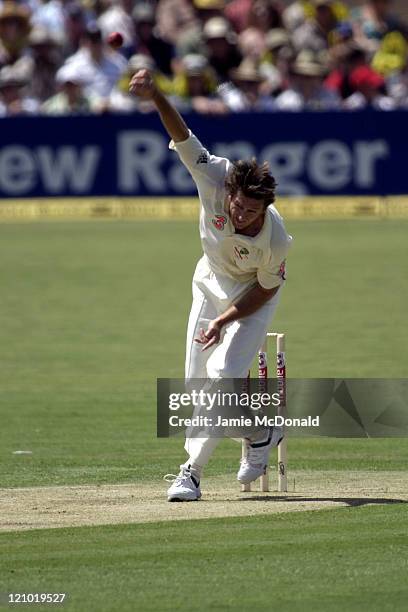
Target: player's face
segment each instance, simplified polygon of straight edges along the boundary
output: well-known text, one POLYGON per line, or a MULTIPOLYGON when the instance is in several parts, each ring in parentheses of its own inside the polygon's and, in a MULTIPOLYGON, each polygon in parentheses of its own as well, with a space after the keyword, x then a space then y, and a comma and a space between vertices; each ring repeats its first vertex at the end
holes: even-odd
POLYGON ((240 190, 236 194, 228 196, 229 204, 229 212, 231 221, 236 230, 244 230, 249 228, 253 225, 260 223, 263 218, 265 212, 265 208, 263 200, 255 199, 245 196, 240 190))

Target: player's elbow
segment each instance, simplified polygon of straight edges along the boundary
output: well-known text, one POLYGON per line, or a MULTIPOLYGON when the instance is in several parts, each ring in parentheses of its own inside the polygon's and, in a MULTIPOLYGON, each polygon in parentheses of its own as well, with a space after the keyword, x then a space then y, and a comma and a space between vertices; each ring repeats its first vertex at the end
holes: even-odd
POLYGON ((273 297, 278 291, 280 287, 280 285, 272 288, 265 288, 261 285, 258 282, 258 287, 259 291, 267 300, 273 297))

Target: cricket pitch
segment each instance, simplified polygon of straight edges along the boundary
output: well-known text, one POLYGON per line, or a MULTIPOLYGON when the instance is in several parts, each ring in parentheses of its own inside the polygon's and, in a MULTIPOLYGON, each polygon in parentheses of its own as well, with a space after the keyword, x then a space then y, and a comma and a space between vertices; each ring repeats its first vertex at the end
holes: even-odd
MULTIPOLYGON (((0 489, 0 498, 2 502, 2 511, 0 519, 0 532, 37 529, 140 523, 193 519, 246 516, 362 506, 369 504, 408 503, 408 473, 396 471, 375 472, 371 471, 298 471, 289 473, 289 493, 279 493, 273 490, 267 493, 257 492, 258 482, 251 493, 243 493, 232 475, 209 478, 203 481, 203 497, 201 501, 190 503, 167 503, 166 498, 166 483, 161 481, 118 485, 88 485, 0 489)), ((276 476, 271 473, 271 488, 276 487, 276 476)))

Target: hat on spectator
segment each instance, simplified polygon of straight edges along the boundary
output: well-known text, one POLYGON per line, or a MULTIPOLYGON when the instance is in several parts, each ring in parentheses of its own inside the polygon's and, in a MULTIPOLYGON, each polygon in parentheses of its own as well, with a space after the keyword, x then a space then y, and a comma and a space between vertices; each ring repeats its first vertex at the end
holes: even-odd
POLYGON ((193 0, 193 3, 196 8, 200 10, 223 10, 225 7, 225 0, 193 0))
POLYGON ((315 55, 309 51, 305 50, 300 52, 295 61, 291 67, 291 72, 297 75, 313 77, 323 77, 327 72, 327 67, 316 59, 315 55))
POLYGON ((155 11, 151 4, 145 3, 140 3, 135 6, 132 12, 132 17, 134 21, 138 22, 155 23, 155 11))
POLYGON ((36 26, 31 30, 28 41, 30 47, 34 47, 40 45, 47 45, 56 46, 61 45, 63 41, 58 39, 56 35, 43 26, 36 26))
POLYGON ((330 50, 328 59, 332 67, 339 66, 345 68, 356 62, 366 63, 365 59, 366 55, 365 51, 354 41, 349 40, 333 46, 330 50))
POLYGON ((226 39, 230 42, 236 39, 227 20, 222 17, 213 17, 206 22, 203 29, 203 33, 204 39, 208 40, 215 39, 226 39))
POLYGON ((243 57, 247 56, 260 58, 264 55, 267 49, 265 42, 265 38, 262 32, 258 29, 254 27, 249 27, 244 30, 238 35, 238 45, 241 53, 243 57))
POLYGON ((17 3, 10 0, 5 1, 0 10, 0 21, 4 21, 10 19, 15 19, 23 22, 25 26, 29 29, 30 27, 30 14, 28 10, 24 7, 17 3))
POLYGON ((260 73, 256 64, 253 60, 249 58, 245 58, 237 68, 231 70, 230 73, 231 79, 235 81, 252 82, 261 82, 263 79, 260 73))
POLYGON ((56 76, 56 82, 61 85, 68 83, 71 83, 79 85, 84 85, 87 83, 88 79, 83 70, 80 66, 70 62, 65 64, 57 71, 56 76))
POLYGON ((68 18, 72 20, 77 20, 84 21, 85 19, 84 6, 81 6, 77 1, 73 1, 64 6, 64 11, 68 18))
POLYGON ((312 3, 315 8, 320 8, 318 7, 326 6, 330 7, 332 4, 333 3, 332 0, 312 0, 312 3))
POLYGON ((291 44, 291 40, 289 35, 287 31, 282 28, 275 28, 271 30, 266 34, 266 43, 267 47, 271 50, 278 48, 282 46, 291 44))
POLYGON ((378 89, 384 85, 384 78, 368 66, 363 65, 356 68, 351 72, 349 79, 352 86, 356 89, 362 86, 369 86, 378 89))
POLYGON ((22 72, 17 70, 13 66, 7 65, 0 70, 0 89, 7 87, 20 87, 24 86, 27 82, 27 78, 23 76, 22 72))
POLYGON ((208 67, 208 62, 207 58, 200 54, 189 54, 184 57, 182 61, 184 70, 187 76, 201 76, 205 71, 208 67))
POLYGON ((85 37, 93 42, 103 42, 102 33, 101 29, 98 26, 96 22, 90 22, 92 23, 88 24, 84 34, 85 37))
POLYGON ((152 58, 147 55, 143 54, 135 54, 131 56, 128 62, 128 68, 130 72, 136 72, 140 70, 146 69, 147 70, 152 71, 156 70, 156 66, 155 62, 152 58))
POLYGON ((272 64, 266 62, 262 62, 259 67, 259 71, 261 76, 263 80, 267 81, 268 84, 272 92, 274 92, 282 88, 284 81, 283 77, 279 70, 272 64))

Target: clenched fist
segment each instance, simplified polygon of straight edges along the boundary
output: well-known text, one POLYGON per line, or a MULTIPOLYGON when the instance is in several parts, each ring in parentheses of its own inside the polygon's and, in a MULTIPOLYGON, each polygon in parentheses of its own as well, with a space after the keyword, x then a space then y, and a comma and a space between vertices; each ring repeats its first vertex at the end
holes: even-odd
POLYGON ((151 100, 156 92, 156 88, 154 84, 153 79, 149 71, 145 69, 141 69, 132 78, 129 85, 129 91, 140 98, 146 100, 151 100))

